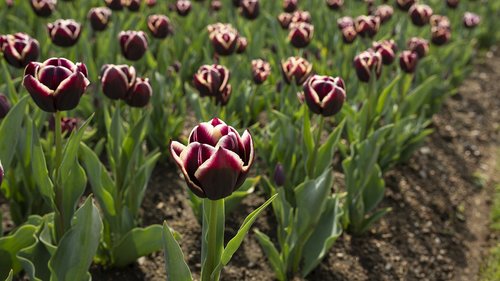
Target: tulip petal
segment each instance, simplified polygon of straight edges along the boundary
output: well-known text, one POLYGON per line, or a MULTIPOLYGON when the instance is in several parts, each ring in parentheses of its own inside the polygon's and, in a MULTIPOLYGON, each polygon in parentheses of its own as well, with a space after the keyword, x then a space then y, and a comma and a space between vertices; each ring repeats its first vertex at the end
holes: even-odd
POLYGON ((55 112, 56 110, 53 94, 54 91, 50 89, 46 86, 41 83, 37 80, 31 75, 26 75, 23 80, 23 84, 29 93, 38 107, 47 112, 55 112))
POLYGON ((243 183, 245 180, 250 169, 254 162, 255 154, 252 136, 248 130, 245 130, 245 131, 241 137, 241 141, 242 141, 244 147, 245 155, 244 162, 242 167, 242 171, 239 176, 236 185, 235 189, 239 188, 243 183))
POLYGON ((55 105, 57 110, 62 111, 70 110, 75 108, 78 104, 82 95, 86 88, 86 79, 81 72, 76 72, 61 82, 57 88, 54 95, 55 99, 55 105))
POLYGON ((102 75, 102 91, 108 98, 116 100, 117 99, 121 99, 125 98, 128 92, 129 88, 128 78, 124 73, 114 66, 108 66, 104 71, 102 75))
MULTIPOLYGON (((182 144, 176 141, 170 141, 170 151, 173 158, 177 165, 181 170, 184 176, 186 182, 191 191, 196 195, 201 198, 207 198, 201 187, 197 183, 193 182, 184 164, 184 160, 181 158, 181 154, 187 155, 185 151, 188 151, 188 148, 182 144)), ((193 143, 190 148, 189 151, 193 152, 194 150, 198 151, 200 143, 193 143), (197 147, 197 149, 193 149, 193 147, 197 147)), ((183 157, 186 158, 186 156, 183 157)))

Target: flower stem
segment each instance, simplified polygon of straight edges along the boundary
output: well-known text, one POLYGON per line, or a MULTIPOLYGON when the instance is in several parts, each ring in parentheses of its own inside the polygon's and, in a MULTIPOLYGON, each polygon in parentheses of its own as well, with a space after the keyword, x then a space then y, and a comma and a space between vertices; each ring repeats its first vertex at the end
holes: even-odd
POLYGON ((203 204, 207 204, 203 211, 208 211, 207 221, 203 223, 208 223, 208 227, 206 237, 207 249, 206 258, 203 264, 201 281, 215 281, 219 280, 219 272, 214 272, 218 266, 223 248, 224 220, 224 199, 214 200, 205 199, 203 204))
POLYGON ((320 145, 322 131, 324 126, 324 116, 321 115, 314 142, 314 149, 312 157, 312 161, 310 162, 309 171, 309 178, 314 178, 314 170, 317 156, 320 145))
POLYGON ((65 230, 64 219, 63 211, 62 184, 59 179, 59 175, 62 158, 62 149, 63 151, 62 142, 61 114, 60 111, 56 111, 55 116, 55 145, 56 151, 54 165, 53 169, 54 169, 53 175, 54 177, 53 181, 55 185, 55 189, 56 205, 57 209, 55 213, 55 223, 56 237, 56 241, 60 240, 64 234, 65 230))

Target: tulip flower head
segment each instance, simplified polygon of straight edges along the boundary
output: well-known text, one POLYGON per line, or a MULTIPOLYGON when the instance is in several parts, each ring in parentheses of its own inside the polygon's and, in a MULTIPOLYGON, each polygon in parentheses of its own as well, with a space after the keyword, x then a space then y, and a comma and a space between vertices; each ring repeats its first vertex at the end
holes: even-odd
POLYGON ((81 63, 74 63, 64 58, 51 58, 42 63, 38 62, 30 62, 25 69, 25 75, 23 80, 23 84, 37 105, 44 111, 48 112, 65 111, 73 109, 78 105, 81 97, 90 83, 88 79, 87 69, 85 65, 81 63))
POLYGON ((374 42, 372 48, 375 52, 380 53, 380 54, 382 58, 382 63, 385 65, 391 65, 394 60, 396 55, 397 47, 394 41, 395 40, 385 40, 378 42, 374 42))
POLYGON ((326 3, 329 8, 333 10, 338 10, 343 7, 344 1, 345 0, 326 0, 326 3))
POLYGON ((129 106, 134 107, 145 107, 149 102, 151 98, 152 94, 152 88, 149 82, 149 79, 145 78, 136 78, 136 80, 129 90, 125 99, 125 101, 129 106))
POLYGON ((433 13, 433 11, 431 7, 427 5, 421 4, 416 4, 412 6, 411 6, 408 12, 413 23, 415 25, 420 27, 425 25, 428 24, 433 13))
POLYGON ((125 100, 127 96, 134 83, 136 82, 136 71, 133 66, 121 65, 117 65, 107 64, 102 67, 101 72, 101 84, 103 93, 109 98, 114 100, 121 99, 125 100))
POLYGON ((429 50, 429 42, 426 40, 421 38, 415 37, 414 37, 409 40, 407 44, 409 50, 416 53, 420 59, 424 57, 428 54, 429 50))
POLYGON ((183 16, 187 16, 191 10, 192 6, 191 1, 187 0, 177 0, 175 7, 178 14, 178 15, 183 16))
POLYGON ((238 45, 239 34, 236 29, 235 29, 229 24, 216 23, 208 26, 207 29, 209 32, 209 38, 215 51, 218 55, 225 56, 230 55, 234 53, 238 45))
POLYGON ((279 187, 284 186, 286 179, 284 168, 282 164, 281 163, 277 163, 275 169, 273 177, 275 185, 279 187))
POLYGON ((240 7, 240 12, 242 16, 248 19, 252 20, 257 18, 260 12, 259 4, 259 0, 241 0, 239 7, 240 7))
POLYGON ((354 59, 354 66, 358 77, 360 81, 365 82, 369 82, 371 78, 372 74, 375 74, 377 80, 380 77, 382 68, 382 58, 380 54, 371 50, 367 50, 357 55, 354 59))
POLYGON ((440 46, 445 44, 448 43, 451 37, 451 33, 450 29, 444 26, 437 25, 439 26, 433 26, 431 29, 431 42, 435 45, 440 46))
POLYGON ((147 22, 148 28, 154 38, 162 39, 166 38, 168 35, 172 34, 173 29, 170 20, 167 16, 163 15, 150 15, 147 22))
POLYGON ((347 27, 353 27, 355 26, 354 19, 350 17, 346 16, 344 17, 342 17, 337 20, 337 25, 340 30, 341 30, 347 27))
POLYGON ((125 58, 132 61, 137 61, 143 57, 148 48, 148 44, 147 35, 142 31, 132 31, 123 31, 119 33, 119 41, 122 53, 125 58))
POLYGON ((127 7, 128 10, 134 12, 139 11, 141 3, 141 0, 124 0, 124 6, 127 7))
POLYGON ((30 3, 33 10, 37 16, 43 17, 47 17, 51 16, 55 9, 56 8, 57 0, 31 0, 30 3))
POLYGON ((157 2, 156 0, 146 0, 146 4, 148 7, 152 7, 156 6, 157 2))
POLYGON ((407 73, 414 73, 418 62, 418 55, 414 52, 406 50, 401 53, 400 58, 400 66, 403 71, 407 73))
POLYGON ((297 8, 298 0, 283 0, 283 5, 282 3, 283 9, 284 11, 288 13, 294 12, 297 8))
POLYGON ((305 59, 301 57, 290 57, 286 60, 281 62, 281 68, 284 80, 287 84, 291 84, 293 81, 297 85, 302 85, 312 73, 312 64, 305 59))
POLYGON ((200 67, 196 73, 193 78, 193 84, 203 98, 205 96, 214 97, 216 104, 226 105, 229 100, 230 95, 232 89, 229 83, 230 74, 228 69, 221 65, 213 64, 215 65, 204 65, 200 67))
POLYGON ((339 77, 335 77, 316 75, 311 76, 303 86, 305 101, 311 111, 326 117, 331 116, 339 112, 346 98, 346 94, 344 81, 339 77))
POLYGON ((24 33, 16 33, 11 35, 6 35, 0 36, 0 51, 2 52, 5 59, 11 66, 18 68, 22 68, 26 66, 29 62, 37 60, 40 52, 39 48, 39 44, 37 40, 32 38, 28 35, 24 33))
POLYGON ((54 44, 61 47, 68 47, 72 46, 76 44, 80 36, 81 32, 81 25, 75 21, 71 19, 60 19, 52 23, 48 23, 47 26, 48 32, 52 42, 54 44))
POLYGON ((403 11, 407 11, 411 8, 410 7, 416 3, 416 0, 396 0, 396 4, 399 9, 403 11))
POLYGON ((248 40, 244 37, 239 37, 237 41, 236 53, 240 54, 245 52, 246 49, 248 45, 248 40))
POLYGON ((288 29, 290 24, 292 20, 292 14, 288 13, 283 13, 279 14, 277 19, 278 19, 279 22, 281 27, 284 29, 288 29))
POLYGON ((170 151, 173 158, 183 175, 188 186, 193 193, 199 197, 214 200, 222 199, 229 196, 242 185, 254 161, 254 147, 252 138, 247 129, 241 136, 233 127, 226 125, 221 119, 215 118, 210 121, 199 124, 190 133, 188 144, 184 145, 176 141, 170 142, 170 151))
POLYGON ((91 26, 94 31, 102 31, 106 29, 111 18, 112 13, 110 9, 106 7, 98 7, 96 8, 91 8, 88 14, 88 18, 90 22, 91 26))
POLYGON ((222 2, 219 0, 212 0, 210 4, 210 6, 211 10, 216 11, 218 11, 222 9, 222 2))
POLYGON ((480 17, 476 14, 469 12, 465 12, 463 17, 463 21, 464 27, 472 29, 479 25, 480 21, 480 17))
POLYGON ((298 10, 294 12, 293 11, 291 22, 304 22, 311 23, 311 16, 309 12, 308 11, 304 11, 298 10))
POLYGON ((11 105, 8 99, 4 94, 0 93, 0 119, 3 119, 7 114, 10 111, 11 105))
POLYGON ((262 84, 267 79, 271 72, 271 68, 269 63, 261 59, 255 59, 257 60, 252 60, 251 64, 252 66, 252 74, 254 82, 258 85, 262 84))
POLYGON ((360 36, 373 38, 375 36, 379 29, 380 25, 380 20, 378 17, 372 16, 365 16, 363 15, 356 18, 355 23, 354 21, 356 31, 360 36))
POLYGON ((431 27, 438 27, 436 26, 444 27, 450 29, 451 29, 451 24, 449 19, 448 18, 448 17, 441 15, 432 15, 430 18, 430 23, 431 27))
POLYGON ((311 41, 313 37, 314 33, 314 27, 312 24, 305 22, 292 22, 289 27, 289 30, 288 39, 294 47, 299 48, 303 48, 307 46, 311 41))
POLYGON ((344 43, 349 44, 353 43, 357 37, 357 33, 354 27, 355 26, 348 26, 342 29, 341 30, 343 41, 344 43))
POLYGON ((383 24, 390 20, 391 19, 393 14, 394 14, 394 9, 389 5, 381 5, 377 7, 374 13, 374 15, 380 19, 380 23, 383 24))
POLYGON ((459 4, 459 0, 446 0, 446 3, 449 8, 453 9, 457 8, 459 4))
POLYGON ((105 2, 106 6, 112 10, 117 11, 118 11, 122 10, 125 5, 125 0, 105 0, 105 2))

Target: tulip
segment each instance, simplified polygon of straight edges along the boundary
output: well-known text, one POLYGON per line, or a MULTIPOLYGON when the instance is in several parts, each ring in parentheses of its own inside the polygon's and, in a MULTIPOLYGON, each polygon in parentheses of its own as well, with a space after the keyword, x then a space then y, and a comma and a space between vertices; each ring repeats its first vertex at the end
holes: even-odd
POLYGON ((146 106, 151 98, 152 94, 152 88, 147 78, 136 78, 135 82, 129 90, 125 101, 129 106, 136 107, 142 107, 146 106))
POLYGON ((294 12, 297 8, 297 4, 298 0, 283 0, 283 5, 282 5, 285 12, 289 13, 294 12))
POLYGON ((3 119, 7 114, 10 110, 11 106, 9 101, 7 97, 3 94, 0 93, 0 119, 3 119))
POLYGON ((414 73, 415 70, 418 62, 418 55, 414 52, 406 50, 401 53, 400 58, 400 66, 403 71, 407 73, 414 73))
POLYGON ((356 18, 355 23, 355 27, 356 31, 360 36, 365 37, 370 37, 370 38, 374 37, 377 32, 378 32, 380 24, 380 20, 378 17, 372 16, 360 16, 356 18))
POLYGON ((30 62, 25 69, 25 74, 23 84, 37 105, 44 111, 49 112, 64 111, 74 109, 78 104, 81 97, 90 83, 87 77, 87 70, 85 65, 81 63, 74 63, 64 58, 51 58, 42 63, 36 62, 30 62))
POLYGON ((240 54, 244 52, 245 52, 246 49, 248 45, 248 42, 246 38, 244 37, 239 37, 237 41, 236 53, 240 54))
POLYGON ((242 16, 248 19, 252 20, 257 18, 259 14, 260 11, 259 6, 259 0, 241 0, 240 5, 241 12, 242 16))
POLYGON ((355 24, 353 18, 346 16, 347 17, 342 17, 337 20, 337 24, 338 28, 342 30, 343 29, 347 27, 354 27, 355 24))
POLYGON ((429 50, 429 43, 427 40, 420 38, 416 37, 412 37, 408 42, 407 45, 408 45, 408 49, 413 52, 416 53, 419 58, 420 59, 424 57, 428 54, 429 50))
POLYGON ((239 7, 241 2, 241 0, 232 0, 233 6, 235 7, 239 7))
POLYGON ((458 7, 459 1, 460 0, 446 0, 446 3, 449 8, 454 9, 458 7))
POLYGON ((475 28, 480 22, 480 17, 476 14, 469 12, 465 12, 464 16, 463 17, 463 21, 464 27, 469 28, 475 28))
POLYGON ((342 29, 341 30, 343 41, 344 43, 349 44, 353 43, 357 36, 357 33, 354 27, 353 26, 349 26, 342 29))
POLYGON ((314 75, 306 81, 306 82, 303 86, 305 102, 313 113, 319 114, 326 117, 331 116, 339 112, 346 98, 346 94, 344 82, 340 77, 332 77, 328 76, 314 75))
POLYGON ((91 8, 88 14, 88 18, 90 22, 91 26, 94 31, 102 31, 106 29, 108 25, 111 18, 112 13, 110 9, 106 7, 100 7, 96 8, 91 8))
POLYGON ((152 7, 156 6, 157 2, 156 0, 146 0, 146 4, 148 7, 152 7))
POLYGON ((414 25, 419 26, 423 26, 429 23, 431 17, 433 13, 433 11, 431 7, 427 5, 421 4, 416 4, 412 6, 411 7, 408 12, 412 21, 414 25))
MULTIPOLYGON (((71 134, 78 126, 79 121, 80 123, 80 119, 76 118, 66 117, 61 117, 61 131, 62 133, 71 134)), ((49 120, 49 128, 51 131, 55 131, 55 118, 56 117, 52 116, 49 120)))
POLYGON ((391 65, 395 58, 395 54, 397 50, 397 47, 394 41, 395 40, 383 40, 385 41, 375 42, 374 41, 372 49, 376 52, 381 54, 382 59, 382 63, 385 65, 391 65))
POLYGON ((396 0, 396 3, 399 9, 404 11, 408 11, 412 5, 414 5, 416 2, 416 0, 396 0))
MULTIPOLYGON (((9 8, 13 7, 14 3, 13 4, 13 0, 5 0, 5 5, 6 3, 7 8, 9 8)), ((1 181, 0 183, 1 185, 1 181)))
POLYGON ((147 22, 148 28, 150 31, 153 37, 160 39, 164 39, 165 38, 170 34, 171 34, 173 29, 170 20, 167 16, 163 15, 150 15, 147 22))
POLYGON ((436 45, 439 46, 446 44, 450 39, 451 37, 451 32, 449 28, 442 26, 433 26, 431 29, 431 42, 436 45))
POLYGON ((178 0, 175 5, 178 15, 183 16, 187 16, 191 10, 192 6, 191 1, 187 0, 178 0))
POLYGON ((106 6, 112 10, 117 11, 118 11, 122 10, 125 5, 125 0, 105 0, 105 2, 106 6))
POLYGON ((31 0, 30 2, 33 10, 37 16, 43 17, 47 17, 51 16, 55 9, 56 8, 57 0, 31 0))
POLYGON ((222 2, 219 0, 212 0, 210 6, 213 11, 219 11, 222 7, 222 2))
POLYGON ((125 99, 133 85, 136 81, 136 72, 134 66, 121 65, 117 65, 107 64, 102 67, 101 72, 101 84, 103 93, 109 98, 114 100, 121 99, 125 99))
POLYGON ((314 27, 313 25, 306 22, 292 22, 290 25, 289 30, 288 39, 294 47, 299 48, 303 48, 307 46, 311 41, 314 34, 314 27))
POLYGON ((28 35, 24 33, 16 33, 12 35, 8 35, 0 36, 0 51, 2 52, 5 59, 11 66, 18 68, 22 68, 26 66, 29 62, 34 61, 39 58, 39 45, 38 41, 32 38, 28 35))
POLYGON ((333 10, 338 10, 343 7, 344 1, 345 0, 326 0, 326 3, 329 8, 333 10))
POLYGON ((286 178, 283 165, 281 163, 277 163, 275 169, 273 177, 275 185, 278 187, 284 186, 286 179, 286 178))
POLYGON ((271 72, 270 64, 267 62, 261 59, 251 60, 252 70, 252 74, 255 84, 259 85, 263 83, 267 79, 271 72))
POLYGON ((201 97, 205 96, 214 97, 217 104, 225 105, 229 100, 230 95, 232 89, 229 83, 230 74, 227 68, 221 65, 204 65, 200 67, 195 75, 194 74, 193 81, 194 86, 199 92, 201 97))
POLYGON ((440 15, 432 15, 430 19, 430 23, 432 27, 438 26, 443 27, 450 29, 451 28, 451 24, 448 18, 448 17, 440 15))
POLYGON ((202 123, 195 127, 190 134, 187 146, 175 141, 170 142, 170 151, 174 160, 182 172, 188 186, 193 193, 199 197, 214 200, 218 200, 229 196, 242 185, 254 161, 254 148, 252 138, 247 129, 241 136, 233 127, 227 125, 221 120, 215 118, 208 122, 202 123))
POLYGON ((52 23, 48 23, 47 27, 52 43, 58 46, 63 47, 69 47, 75 45, 77 42, 81 33, 81 25, 75 21, 71 19, 60 19, 52 23))
POLYGON ((307 11, 301 11, 299 10, 292 13, 292 17, 291 22, 304 22, 311 23, 311 16, 309 12, 307 11))
POLYGON ((124 0, 124 6, 127 7, 128 10, 134 12, 139 11, 141 3, 141 0, 124 0))
POLYGON ((281 61, 281 68, 284 80, 287 84, 291 84, 293 81, 297 85, 302 85, 311 74, 312 70, 312 64, 305 59, 300 57, 290 57, 285 61, 281 61))
POLYGON ((388 5, 381 5, 379 6, 378 6, 374 13, 376 17, 379 17, 380 19, 381 24, 383 24, 390 20, 391 19, 394 12, 392 6, 388 5))
POLYGON ((207 28, 209 32, 209 37, 213 47, 216 53, 222 56, 227 56, 232 54, 236 49, 238 43, 239 35, 237 31, 229 24, 223 24, 219 23, 217 24, 209 25, 207 28))
POLYGON ((283 29, 288 29, 292 19, 292 14, 286 13, 282 13, 278 15, 278 20, 280 24, 283 29))
POLYGON ((380 77, 382 68, 382 58, 380 54, 371 50, 367 50, 357 55, 354 59, 354 66, 358 77, 360 81, 365 82, 369 82, 373 73, 375 73, 377 79, 380 77))
POLYGON ((136 61, 142 58, 148 48, 148 43, 147 36, 144 32, 140 31, 132 31, 123 31, 119 33, 119 40, 121 48, 122 53, 125 58, 132 61, 136 61))

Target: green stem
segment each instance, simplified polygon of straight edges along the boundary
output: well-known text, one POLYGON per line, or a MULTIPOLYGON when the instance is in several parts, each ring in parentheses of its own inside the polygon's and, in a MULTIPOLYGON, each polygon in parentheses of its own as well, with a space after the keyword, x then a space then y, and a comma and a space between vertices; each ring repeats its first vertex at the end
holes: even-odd
POLYGON ((320 145, 322 131, 324 126, 324 116, 321 115, 319 125, 318 125, 314 143, 314 149, 312 157, 312 161, 310 162, 309 171, 309 178, 314 178, 315 163, 320 145))
POLYGON ((55 117, 55 144, 56 152, 53 170, 53 181, 55 185, 55 189, 56 205, 57 209, 55 212, 55 223, 56 237, 56 241, 60 240, 64 234, 65 230, 64 216, 63 212, 64 210, 63 206, 62 189, 61 183, 59 175, 62 158, 62 139, 61 116, 61 112, 56 110, 55 117))
POLYGON ((217 200, 213 200, 205 199, 205 204, 208 204, 208 226, 206 238, 207 246, 207 250, 206 259, 203 265, 202 272, 201 281, 215 281, 219 280, 219 272, 214 272, 218 265, 220 261, 220 256, 223 245, 223 237, 218 237, 218 235, 223 235, 223 228, 224 222, 219 221, 219 212, 224 210, 219 210, 220 206, 223 209, 224 199, 217 200), (219 230, 221 223, 222 223, 222 230, 219 230))

